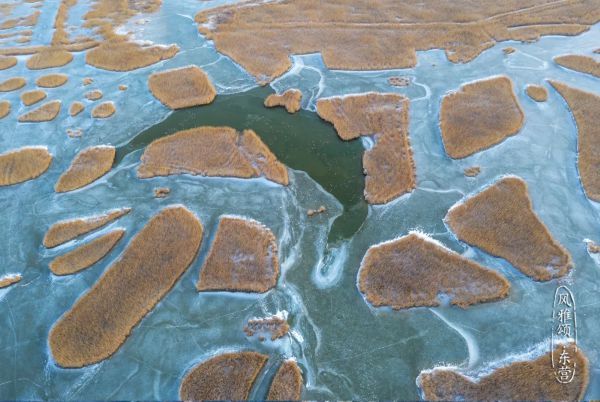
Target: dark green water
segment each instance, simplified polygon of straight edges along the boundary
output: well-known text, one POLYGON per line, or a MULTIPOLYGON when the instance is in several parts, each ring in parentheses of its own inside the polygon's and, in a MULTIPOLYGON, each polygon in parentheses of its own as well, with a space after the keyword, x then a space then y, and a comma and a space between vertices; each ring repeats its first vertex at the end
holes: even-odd
POLYGON ((269 88, 257 88, 246 92, 232 95, 219 95, 211 105, 180 110, 174 112, 161 122, 140 133, 117 150, 117 163, 126 155, 147 145, 155 139, 186 129, 202 126, 230 126, 239 130, 253 129, 268 146, 281 162, 293 169, 305 171, 328 192, 338 199, 344 208, 343 214, 335 221, 329 236, 330 243, 352 236, 367 216, 367 204, 363 198, 364 184, 364 176, 362 170, 362 155, 364 150, 359 140, 347 142, 339 139, 332 125, 321 120, 315 113, 303 110, 295 114, 288 114, 284 108, 264 108, 263 101, 273 91, 269 88))

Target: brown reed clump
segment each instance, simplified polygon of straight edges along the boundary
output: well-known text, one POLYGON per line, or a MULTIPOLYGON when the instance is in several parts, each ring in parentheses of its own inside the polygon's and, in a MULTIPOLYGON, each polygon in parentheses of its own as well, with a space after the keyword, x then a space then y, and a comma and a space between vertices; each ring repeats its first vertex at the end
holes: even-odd
POLYGON ((45 147, 25 147, 9 151, 0 155, 0 186, 4 186, 16 184, 36 178, 45 172, 49 167, 52 161, 52 156, 45 147))
POLYGON ((590 56, 580 55, 564 55, 562 56, 558 56, 554 58, 555 62, 563 67, 583 73, 590 74, 596 77, 600 78, 600 62, 594 58, 590 56))
POLYGON ((69 252, 54 259, 49 265, 50 270, 56 275, 60 276, 73 274, 81 271, 91 266, 108 254, 119 241, 125 233, 125 229, 116 229, 89 242, 69 252))
POLYGON ((176 174, 187 174, 209 176, 251 178, 263 176, 270 180, 286 186, 289 182, 286 166, 280 163, 268 148, 252 130, 246 130, 241 133, 232 128, 226 127, 197 127, 157 139, 147 146, 141 158, 141 163, 137 172, 138 178, 148 178, 158 176, 166 176, 176 174))
POLYGON ((65 243, 79 236, 100 228, 130 212, 132 208, 121 208, 112 210, 100 215, 81 218, 63 220, 56 223, 51 226, 46 233, 43 240, 43 245, 47 248, 52 248, 65 243))
POLYGON ((201 269, 197 287, 198 291, 231 291, 263 293, 276 286, 279 273, 279 265, 277 245, 276 239, 271 230, 257 221, 234 217, 221 217, 215 238, 211 246, 208 256, 201 269))
POLYGON ((264 103, 265 107, 271 107, 282 106, 286 109, 288 113, 295 113, 301 109, 302 91, 295 89, 287 89, 284 93, 280 95, 276 94, 271 94, 265 99, 264 103))
POLYGON ((124 91, 128 89, 128 86, 123 84, 122 84, 118 86, 118 88, 120 91, 124 91))
POLYGON ((93 182, 107 173, 112 167, 116 153, 115 147, 103 145, 101 146, 95 146, 87 148, 78 153, 69 167, 66 172, 62 174, 55 186, 55 192, 66 192, 81 188, 93 182))
POLYGON ((399 94, 364 93, 364 94, 322 99, 317 102, 317 113, 323 119, 333 124, 339 137, 345 140, 352 140, 362 135, 375 137, 375 146, 363 154, 363 168, 366 174, 365 185, 365 198, 371 204, 383 204, 413 190, 416 185, 414 163, 408 133, 408 118, 409 99, 399 94))
POLYGON ((18 122, 43 122, 50 121, 56 118, 60 112, 61 106, 61 101, 57 100, 53 100, 43 104, 37 108, 18 117, 18 122))
POLYGON ((22 102, 25 106, 29 106, 38 102, 46 98, 47 96, 46 92, 42 90, 33 90, 22 93, 20 97, 21 97, 22 102))
POLYGON ((116 108, 113 102, 112 101, 108 101, 100 104, 93 108, 91 113, 92 117, 97 118, 106 118, 110 117, 116 112, 116 108))
POLYGON ((527 95, 532 99, 537 102, 545 102, 548 98, 548 92, 545 87, 537 85, 527 85, 526 90, 527 95))
POLYGON ((216 98, 216 91, 209 78, 203 70, 196 66, 191 65, 189 66, 157 72, 149 76, 148 85, 153 95, 162 103, 167 107, 171 109, 179 109, 196 106, 209 104, 216 98))
POLYGON ((597 94, 570 87, 562 83, 555 81, 550 81, 551 85, 556 89, 565 100, 575 120, 578 131, 578 166, 579 174, 586 195, 591 199, 600 202, 600 126, 597 120, 600 113, 600 98, 597 94))
POLYGON ((588 252, 593 254, 597 254, 600 253, 600 244, 597 244, 593 242, 589 242, 587 245, 588 252))
POLYGON ((5 20, 0 24, 0 30, 16 28, 17 27, 35 26, 41 13, 38 9, 30 15, 16 18, 5 20))
POLYGON ((481 171, 481 168, 478 166, 472 166, 464 169, 464 175, 468 177, 475 177, 479 175, 481 171))
POLYGON ((216 356, 192 368, 186 375, 182 381, 179 392, 180 399, 184 401, 219 400, 247 400, 251 389, 259 373, 267 361, 268 356, 255 352, 243 351, 245 352, 227 353, 216 356))
MULTIPOLYGON (((576 363, 574 379, 569 383, 560 383, 556 377, 556 370, 552 365, 552 356, 550 352, 534 359, 517 361, 496 369, 480 378, 472 378, 458 372, 454 369, 442 367, 422 372, 417 379, 417 383, 421 389, 425 400, 477 400, 484 401, 513 400, 526 400, 539 401, 543 400, 560 401, 574 401, 583 399, 589 380, 589 363, 582 351, 571 344, 566 347, 572 363, 576 363)), ((560 344, 554 351, 555 356, 563 352, 560 344)))
POLYGON ((82 80, 82 84, 85 86, 92 84, 94 82, 93 78, 89 77, 84 77, 82 80))
POLYGON ((120 40, 109 40, 88 51, 86 55, 86 63, 95 67, 106 70, 124 72, 142 68, 173 57, 180 50, 176 45, 166 46, 152 45, 154 46, 143 46, 137 43, 120 40))
POLYGON ((513 47, 506 47, 502 49, 503 53, 506 55, 512 54, 512 53, 516 52, 516 49, 513 47))
POLYGON ((359 289, 373 306, 389 306, 396 310, 407 308, 425 306, 440 306, 446 297, 451 304, 464 308, 474 304, 498 300, 507 297, 511 284, 501 275, 441 246, 421 235, 412 233, 399 239, 373 246, 367 252, 361 264, 359 275, 359 289))
POLYGON ((11 105, 10 101, 4 100, 0 100, 0 119, 2 119, 5 117, 10 113, 11 109, 11 105))
POLYGON ((82 102, 76 101, 74 101, 71 105, 69 109, 69 112, 70 116, 74 117, 75 116, 82 112, 85 108, 85 106, 82 102))
POLYGON ((482 249, 488 253, 505 259, 525 274, 538 281, 545 281, 566 275, 572 267, 571 255, 553 237, 544 224, 534 212, 525 181, 517 177, 505 177, 477 194, 454 206, 450 209, 445 219, 450 228, 460 240, 482 249))
POLYGON ((249 319, 243 329, 246 336, 251 337, 258 333, 270 333, 270 337, 272 341, 281 338, 287 334, 290 328, 286 319, 281 315, 274 315, 263 318, 257 318, 249 319))
POLYGON ((165 187, 154 188, 154 197, 157 198, 165 198, 169 195, 171 190, 169 188, 165 187))
POLYGON ((442 101, 440 113, 440 124, 442 137, 447 154, 452 158, 463 158, 498 144, 510 136, 517 134, 524 122, 524 114, 514 93, 512 81, 507 76, 500 76, 477 81, 463 85, 460 89, 445 96, 442 101))
POLYGON ((302 372, 294 360, 285 360, 279 368, 272 382, 267 396, 267 400, 272 401, 280 401, 284 400, 293 401, 300 400, 303 384, 302 372))
POLYGON ((560 2, 541 2, 537 0, 477 1, 461 0, 451 1, 427 0, 422 2, 389 0, 370 1, 342 0, 317 1, 313 0, 275 1, 250 0, 243 5, 227 5, 202 11, 196 17, 201 33, 214 42, 217 50, 231 57, 262 83, 267 83, 286 72, 291 66, 290 55, 320 52, 328 69, 357 70, 377 70, 415 67, 417 59, 416 50, 443 49, 451 62, 464 63, 471 61, 484 51, 499 42, 508 40, 533 41, 545 34, 578 35, 600 20, 600 12, 596 1, 560 2))
POLYGON ((21 281, 22 277, 20 274, 12 274, 1 277, 0 278, 0 289, 6 288, 17 283, 21 281))
POLYGON ((71 368, 80 367, 99 362, 114 354, 126 340, 135 326, 141 321, 170 290, 196 257, 202 239, 203 229, 197 217, 183 206, 172 206, 162 210, 152 218, 146 225, 131 241, 118 260, 107 269, 93 287, 85 294, 56 323, 49 333, 49 344, 53 356, 58 365, 71 368))
POLYGON ((405 87, 411 84, 409 83, 411 82, 409 77, 394 76, 388 78, 388 84, 395 87, 405 87))
POLYGON ((0 92, 8 92, 16 90, 21 88, 25 86, 26 82, 25 78, 21 77, 15 77, 6 80, 0 83, 0 92))
POLYGON ((40 87, 47 88, 53 88, 58 87, 64 85, 68 80, 68 75, 57 73, 59 74, 52 74, 46 75, 39 77, 36 81, 36 85, 40 87))
POLYGON ((17 58, 13 56, 0 56, 0 70, 5 70, 14 66, 17 64, 17 58))
POLYGON ((29 57, 26 63, 27 68, 34 70, 44 69, 63 66, 69 63, 73 60, 73 55, 69 51, 56 47, 51 47, 49 48, 45 48, 29 57))
POLYGON ((89 91, 84 95, 86 99, 93 101, 95 101, 101 99, 103 96, 102 90, 96 89, 95 90, 89 91))

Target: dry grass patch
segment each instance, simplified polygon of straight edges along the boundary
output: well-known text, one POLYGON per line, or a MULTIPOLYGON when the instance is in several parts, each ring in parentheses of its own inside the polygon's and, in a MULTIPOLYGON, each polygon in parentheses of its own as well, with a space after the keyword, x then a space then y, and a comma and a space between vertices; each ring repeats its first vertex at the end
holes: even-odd
POLYGON ((68 76, 64 74, 50 74, 39 77, 36 81, 36 85, 40 87, 47 88, 53 88, 61 86, 65 84, 68 80, 68 76))
POLYGON ((82 102, 74 101, 71 105, 69 109, 69 112, 70 116, 74 117, 75 116, 82 112, 85 108, 85 106, 82 102))
POLYGON ((216 96, 216 91, 210 80, 204 71, 196 66, 187 66, 182 68, 172 69, 154 73, 149 77, 148 82, 149 87, 153 95, 162 103, 170 109, 178 109, 208 104, 212 102, 216 96))
POLYGON ((17 58, 13 56, 0 56, 0 70, 5 70, 14 66, 17 64, 17 58))
POLYGON ((186 375, 182 381, 179 392, 180 399, 186 401, 217 400, 247 400, 251 389, 259 373, 267 361, 268 356, 254 352, 239 352, 235 353, 225 353, 212 358, 192 368, 186 375))
POLYGON ((46 98, 47 96, 46 92, 42 90, 32 90, 22 93, 21 96, 20 95, 23 104, 27 106, 29 106, 38 102, 46 98))
POLYGON ((125 229, 116 229, 89 242, 69 252, 54 259, 49 265, 50 270, 56 275, 68 275, 76 273, 91 266, 108 254, 119 241, 125 233, 125 229))
POLYGON ((582 184, 586 194, 589 198, 600 203, 600 126, 598 123, 598 116, 600 116, 600 96, 593 93, 570 87, 562 83, 555 81, 550 81, 551 85, 558 91, 565 100, 575 120, 578 131, 578 169, 582 184))
POLYGON ((76 156, 67 171, 62 174, 55 186, 55 192, 66 192, 81 188, 95 181, 107 173, 112 167, 116 153, 115 147, 103 145, 90 147, 83 150, 76 156))
POLYGON ((0 155, 0 186, 4 186, 16 184, 36 178, 45 172, 49 167, 52 161, 52 156, 45 147, 23 147, 23 148, 12 150, 0 155))
POLYGON ((408 119, 409 99, 401 95, 390 94, 366 93, 364 94, 322 99, 317 102, 317 112, 320 117, 333 124, 340 138, 344 140, 351 140, 363 135, 375 137, 375 146, 371 149, 366 151, 363 156, 363 168, 366 174, 365 185, 365 198, 371 204, 383 204, 413 190, 416 185, 414 163, 408 133, 408 119))
POLYGON ((0 100, 0 119, 2 119, 8 115, 10 113, 11 109, 11 104, 9 101, 5 100, 0 100))
POLYGON ((464 169, 464 175, 468 177, 475 177, 479 175, 481 171, 481 168, 478 166, 472 166, 464 169))
POLYGON ((228 5, 202 11, 196 17, 201 33, 214 42, 217 50, 233 58, 262 83, 266 83, 283 74, 291 67, 290 55, 320 52, 328 69, 357 70, 377 70, 415 67, 417 59, 416 50, 443 49, 451 62, 466 63, 477 57, 480 53, 501 41, 510 40, 532 41, 543 35, 578 35, 600 20, 600 9, 595 1, 553 2, 536 0, 478 1, 463 0, 449 1, 429 0, 417 2, 412 1, 382 0, 376 2, 361 0, 330 0, 325 2, 312 0, 289 0, 265 2, 261 0, 250 0, 241 5, 228 5))
POLYGON ((49 345, 55 361, 62 367, 80 367, 99 362, 114 354, 125 341, 133 329, 155 306, 169 291, 195 258, 201 242, 203 233, 202 225, 194 214, 182 206, 172 206, 164 209, 154 216, 138 234, 133 238, 118 260, 108 268, 92 288, 77 301, 70 310, 61 317, 53 327, 49 335, 49 345))
POLYGON ((25 86, 26 82, 25 78, 21 77, 15 77, 6 80, 0 83, 0 92, 8 92, 16 90, 21 88, 25 86))
POLYGON ((61 107, 61 101, 57 100, 53 100, 45 103, 37 108, 18 117, 18 122, 43 122, 50 121, 56 118, 60 111, 61 107))
POLYGON ((73 55, 68 51, 61 48, 49 47, 51 48, 45 48, 29 57, 26 63, 27 68, 34 70, 44 69, 63 66, 69 63, 73 60, 73 55))
POLYGON ((596 59, 590 56, 580 55, 565 55, 553 58, 555 62, 563 67, 580 72, 593 75, 594 76, 600 78, 600 62, 596 61, 596 59))
POLYGON ((95 101, 101 99, 103 96, 103 94, 101 90, 96 89, 88 92, 84 95, 86 99, 93 101, 95 101))
POLYGON ((107 101, 109 102, 104 102, 98 105, 92 109, 92 114, 91 112, 92 117, 97 118, 106 118, 110 117, 116 112, 116 108, 113 102, 111 101, 107 101))
POLYGON ((524 122, 524 114, 514 93, 512 81, 507 76, 499 76, 462 85, 459 90, 444 96, 441 106, 440 117, 441 132, 446 152, 452 158, 463 158, 488 148, 501 142, 510 136, 517 134, 524 122))
MULTIPOLYGON (((576 365, 576 373, 572 382, 563 384, 557 381, 555 371, 552 366, 551 352, 531 360, 519 360, 494 370, 488 374, 488 370, 478 378, 469 377, 460 373, 455 369, 444 367, 437 368, 421 372, 416 382, 421 389, 425 400, 479 400, 483 401, 514 400, 531 400, 574 401, 583 399, 589 380, 589 364, 584 354, 579 350, 571 345, 568 349, 571 359, 576 365)), ((560 354, 562 350, 560 346, 553 353, 560 354)))
POLYGON ((86 55, 86 63, 95 67, 106 70, 125 72, 145 67, 166 59, 172 58, 180 50, 176 45, 166 46, 152 45, 154 46, 143 46, 137 43, 118 40, 104 42, 100 45, 88 51, 86 55))
POLYGON ((289 326, 286 319, 283 315, 275 315, 263 318, 257 318, 249 319, 243 330, 247 337, 251 337, 258 333, 260 340, 264 340, 264 334, 269 333, 271 341, 281 338, 287 334, 289 330, 289 326))
POLYGON ((367 252, 361 264, 358 283, 359 289, 373 306, 389 306, 396 310, 407 308, 425 306, 431 307, 443 304, 446 298, 451 304, 464 308, 474 304, 499 300, 507 296, 510 288, 509 282, 502 276, 497 273, 463 257, 422 235, 412 233, 399 239, 372 246, 367 252))
POLYGON ((276 401, 289 400, 293 401, 300 400, 303 383, 302 373, 296 362, 293 360, 285 360, 279 368, 272 382, 268 393, 267 400, 272 401, 276 401))
POLYGON ((21 281, 22 277, 20 274, 11 274, 0 277, 0 289, 6 288, 17 283, 21 281))
POLYGON ((479 193, 452 207, 445 218, 446 222, 459 239, 491 254, 505 259, 525 274, 538 281, 545 281, 566 275, 572 267, 571 255, 552 236, 545 225, 534 212, 525 181, 517 177, 505 177, 479 193))
POLYGON ((219 223, 218 229, 207 258, 200 272, 200 277, 196 287, 200 291, 234 291, 263 293, 276 286, 279 273, 279 265, 276 239, 271 230, 257 221, 233 217, 222 217, 219 223))
POLYGON ((295 89, 289 89, 280 95, 276 94, 272 94, 268 96, 265 100, 264 105, 267 107, 272 107, 281 106, 285 107, 288 113, 295 113, 301 109, 302 91, 295 89))
POLYGON ((122 208, 109 211, 103 214, 89 217, 70 219, 57 222, 50 227, 44 237, 43 244, 46 248, 52 248, 65 243, 77 237, 102 227, 130 212, 131 208, 122 208))
POLYGON ((154 141, 147 146, 141 158, 141 162, 137 174, 139 178, 146 178, 179 174, 187 174, 209 176, 251 178, 263 176, 270 180, 283 185, 287 185, 289 181, 286 167, 280 163, 268 148, 252 130, 244 130, 241 134, 231 127, 200 127, 181 131, 154 141))
POLYGON ((545 87, 537 85, 527 85, 526 90, 527 95, 532 99, 537 102, 545 102, 548 98, 548 92, 545 87))

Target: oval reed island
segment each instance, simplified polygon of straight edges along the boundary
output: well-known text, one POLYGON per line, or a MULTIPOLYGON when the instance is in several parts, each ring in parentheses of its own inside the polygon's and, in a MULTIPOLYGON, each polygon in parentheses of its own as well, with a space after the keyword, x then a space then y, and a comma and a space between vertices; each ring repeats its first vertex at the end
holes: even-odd
POLYGON ((4 100, 0 100, 0 119, 2 119, 5 117, 10 113, 11 109, 11 105, 10 101, 4 100))
POLYGON ((81 102, 78 101, 74 101, 71 105, 69 109, 69 113, 72 117, 76 116, 80 113, 85 109, 85 105, 81 102))
POLYGON ((6 186, 21 183, 36 178, 46 172, 52 161, 52 156, 45 147, 23 147, 23 148, 12 150, 0 155, 0 186, 6 186))
POLYGON ((250 178, 263 177, 276 183, 287 186, 289 182, 287 169, 275 156, 261 140, 253 130, 245 130, 241 133, 230 127, 199 127, 183 131, 155 140, 147 146, 141 158, 141 162, 137 172, 138 178, 147 178, 180 174, 187 174, 207 176, 250 178))
POLYGON ((195 18, 201 33, 214 42, 216 49, 232 58, 262 83, 268 83, 291 68, 290 55, 321 52, 325 64, 329 69, 352 70, 377 70, 415 67, 417 60, 416 50, 443 49, 449 61, 456 63, 465 63, 474 59, 482 52, 499 42, 509 40, 528 41, 537 40, 543 35, 578 35, 600 20, 596 1, 551 3, 532 0, 499 2, 490 0, 474 2, 466 0, 448 2, 435 0, 419 1, 380 0, 376 7, 368 1, 329 0, 325 2, 310 0, 290 0, 267 2, 260 0, 249 0, 241 7, 236 3, 199 12, 195 18))
POLYGON ((0 54, 0 70, 5 70, 15 66, 17 63, 17 58, 13 56, 1 56, 0 54))
POLYGON ((112 167, 115 157, 116 152, 115 147, 111 146, 102 145, 87 148, 78 153, 75 157, 67 171, 62 174, 55 186, 55 192, 66 192, 81 188, 95 181, 107 173, 112 167))
POLYGON ((445 150, 450 157, 457 159, 469 156, 498 144, 507 138, 518 133, 524 122, 524 114, 514 92, 512 81, 507 76, 498 76, 465 84, 457 91, 445 95, 442 100, 440 114, 440 127, 445 150))
POLYGON ((209 78, 203 70, 196 66, 191 65, 184 67, 152 73, 148 80, 148 85, 153 95, 162 103, 167 107, 171 109, 179 109, 196 106, 209 104, 216 98, 216 91, 212 83, 209 78))
POLYGON ((34 70, 44 69, 64 66, 73 60, 73 55, 68 51, 58 48, 47 48, 29 57, 26 63, 27 68, 34 70))
POLYGON ((554 61, 561 66, 575 71, 583 73, 592 75, 596 77, 600 78, 600 62, 595 59, 594 57, 582 55, 565 55, 561 56, 554 57, 554 61))
POLYGON ((80 367, 99 362, 114 354, 126 340, 135 326, 141 321, 170 290, 196 257, 203 236, 203 228, 197 217, 183 206, 173 206, 165 208, 155 215, 133 239, 117 261, 107 269, 94 286, 75 303, 71 309, 61 317, 53 327, 49 335, 49 343, 52 354, 57 364, 63 367, 80 367))
POLYGON ((302 373, 295 360, 286 360, 281 365, 277 371, 271 383, 267 397, 267 400, 272 401, 279 401, 286 400, 293 401, 300 400, 303 386, 303 380, 302 373))
POLYGON ((363 169, 365 173, 365 199, 371 204, 383 204, 411 191, 416 187, 415 170, 408 130, 408 118, 409 101, 406 97, 396 94, 367 93, 321 99, 317 102, 317 113, 323 119, 333 124, 336 131, 342 140, 351 140, 362 136, 374 136, 375 146, 363 153, 363 169))
POLYGON ((553 237, 547 228, 535 213, 529 196, 526 182, 519 177, 507 177, 499 180, 480 192, 455 205, 448 212, 444 220, 460 240, 477 247, 494 256, 504 258, 526 275, 537 281, 546 281, 566 275, 572 267, 571 255, 553 237))
POLYGON ((201 269, 197 289, 201 291, 223 291, 256 292, 263 293, 276 286, 279 273, 279 264, 276 238, 269 228, 254 220, 227 216, 220 219, 218 229, 205 262, 201 269))
POLYGON ((25 106, 29 106, 34 104, 46 98, 47 96, 46 92, 42 90, 33 90, 22 93, 20 97, 22 102, 25 106))
POLYGON ((295 113, 301 109, 302 91, 295 89, 288 89, 282 94, 272 94, 267 97, 264 102, 265 107, 272 107, 281 106, 285 107, 288 113, 295 113))
POLYGON ((531 84, 526 86, 526 92, 528 96, 532 99, 537 102, 545 102, 548 98, 548 92, 545 87, 538 85, 533 85, 531 84))
POLYGON ((69 252, 54 259, 49 265, 50 270, 56 275, 60 276, 74 274, 87 268, 99 261, 113 249, 125 233, 125 229, 116 229, 89 242, 69 252))
POLYGON ((97 89, 89 91, 84 95, 86 99, 93 101, 95 101, 101 99, 103 96, 103 94, 101 90, 97 89))
POLYGON ((0 83, 0 92, 7 92, 14 91, 23 87, 27 84, 25 78, 21 77, 13 77, 15 78, 10 78, 0 83))
POLYGON ((179 392, 179 399, 186 401, 217 400, 247 400, 252 387, 259 373, 267 361, 268 356, 260 353, 245 351, 246 352, 227 353, 216 356, 192 368, 185 376, 182 381, 179 392))
POLYGON ((103 214, 81 218, 69 219, 57 222, 50 227, 43 238, 43 245, 47 248, 52 248, 67 242, 79 236, 100 228, 130 212, 132 208, 123 208, 111 210, 103 214))
MULTIPOLYGON (((589 380, 589 365, 587 359, 581 350, 568 345, 569 356, 572 362, 576 364, 574 379, 568 383, 557 382, 557 375, 552 363, 551 351, 538 357, 522 360, 518 360, 497 368, 485 368, 482 374, 473 377, 462 374, 456 369, 448 367, 441 367, 421 372, 417 379, 417 383, 425 400, 437 401, 460 400, 484 400, 489 401, 496 400, 531 400, 574 401, 583 399, 589 380)), ((561 346, 554 350, 555 354, 561 354, 561 346)))
POLYGON ((116 107, 112 101, 109 101, 101 103, 92 109, 91 116, 94 118, 108 118, 112 116, 116 111, 116 107))
POLYGON ((499 300, 507 296, 510 288, 509 282, 501 275, 461 256, 424 235, 412 233, 398 239, 370 247, 362 262, 358 277, 358 288, 373 306, 389 306, 395 310, 423 306, 439 306, 447 300, 452 304, 464 308, 474 304, 499 300))
POLYGON ((565 100, 569 108, 577 126, 578 134, 578 165, 579 175, 585 192, 588 197, 595 201, 600 202, 600 126, 598 123, 598 116, 600 116, 600 95, 571 87, 557 81, 550 81, 551 85, 556 89, 565 100))
POLYGON ((51 121, 55 119, 58 115, 61 109, 61 104, 62 104, 60 100, 53 100, 43 104, 37 108, 22 115, 18 119, 19 122, 24 122, 35 123, 51 121))
POLYGON ((43 88, 53 88, 61 86, 65 84, 68 80, 68 76, 64 74, 50 74, 39 77, 36 81, 36 85, 43 88))

